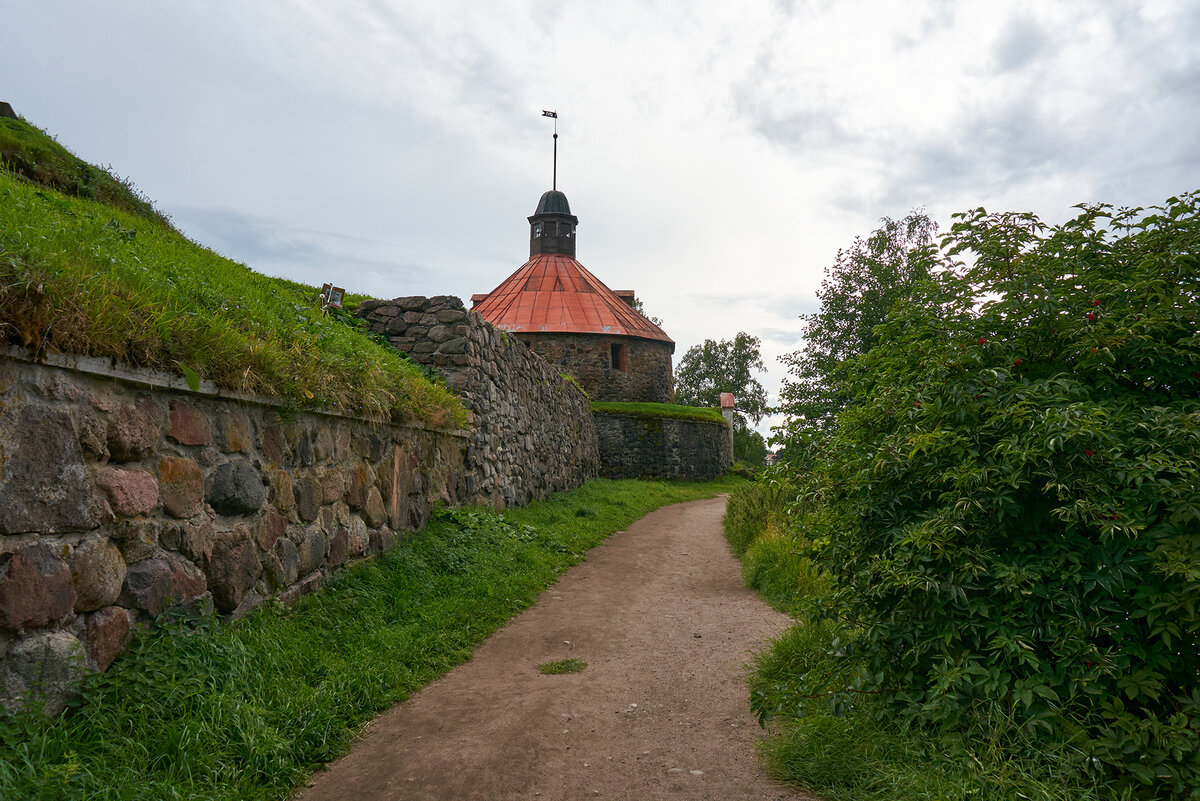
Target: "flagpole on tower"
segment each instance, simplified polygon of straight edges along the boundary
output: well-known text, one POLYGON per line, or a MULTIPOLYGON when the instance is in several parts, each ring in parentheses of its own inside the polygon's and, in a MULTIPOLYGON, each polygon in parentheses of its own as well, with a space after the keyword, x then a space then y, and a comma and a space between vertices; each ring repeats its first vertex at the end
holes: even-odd
POLYGON ((552 189, 556 191, 557 161, 557 120, 558 116, 556 111, 544 110, 542 112, 543 116, 554 118, 553 149, 553 168, 552 189))

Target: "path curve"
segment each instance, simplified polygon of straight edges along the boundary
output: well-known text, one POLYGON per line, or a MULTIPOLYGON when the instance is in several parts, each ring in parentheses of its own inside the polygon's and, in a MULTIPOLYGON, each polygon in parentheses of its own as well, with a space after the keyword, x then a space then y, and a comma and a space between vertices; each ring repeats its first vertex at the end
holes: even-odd
POLYGON ((804 799, 809 797, 767 777, 753 749, 760 732, 749 709, 743 668, 752 652, 789 623, 743 586, 738 563, 728 551, 720 526, 726 500, 719 498, 663 507, 610 537, 542 594, 540 601, 486 641, 469 661, 370 723, 350 753, 316 776, 297 801, 424 799, 454 800, 561 799, 718 799, 722 801, 804 799), (537 664, 570 657, 588 662, 586 670, 576 674, 541 675, 537 664))

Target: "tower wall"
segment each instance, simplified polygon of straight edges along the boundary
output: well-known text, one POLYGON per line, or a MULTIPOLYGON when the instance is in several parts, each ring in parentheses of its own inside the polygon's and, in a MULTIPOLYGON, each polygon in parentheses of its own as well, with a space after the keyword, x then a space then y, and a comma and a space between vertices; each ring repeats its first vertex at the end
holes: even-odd
POLYGON ((672 364, 673 343, 635 337, 573 333, 539 333, 519 332, 514 335, 557 369, 575 378, 595 401, 672 402, 674 395, 672 364), (615 355, 613 346, 622 350, 615 355), (614 355, 619 359, 616 365, 613 361, 614 355))

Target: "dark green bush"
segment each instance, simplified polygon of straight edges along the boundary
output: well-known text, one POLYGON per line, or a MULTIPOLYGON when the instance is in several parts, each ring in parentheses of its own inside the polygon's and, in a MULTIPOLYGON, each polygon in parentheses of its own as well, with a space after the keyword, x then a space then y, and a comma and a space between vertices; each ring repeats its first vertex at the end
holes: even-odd
POLYGON ((805 485, 806 518, 818 555, 838 583, 825 608, 857 630, 841 658, 858 669, 847 693, 878 693, 883 713, 1037 749, 1040 742, 1069 742, 1082 754, 1072 769, 1100 771, 1113 787, 1143 798, 1200 798, 1200 518, 1200 199, 1191 193, 1148 212, 1087 206, 1077 218, 1049 230, 1031 215, 972 212, 956 222, 919 300, 893 311, 872 351, 847 363, 847 407, 805 485))

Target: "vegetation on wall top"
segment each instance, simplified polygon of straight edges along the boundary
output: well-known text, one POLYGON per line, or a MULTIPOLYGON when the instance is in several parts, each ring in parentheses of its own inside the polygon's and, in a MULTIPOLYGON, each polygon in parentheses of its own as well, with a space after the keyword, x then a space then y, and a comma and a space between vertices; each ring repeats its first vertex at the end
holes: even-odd
POLYGON ((124 364, 170 371, 194 381, 201 377, 225 388, 278 399, 294 406, 384 417, 399 422, 418 421, 439 427, 464 425, 465 411, 446 387, 433 383, 400 353, 369 338, 351 317, 324 315, 315 288, 263 275, 197 245, 177 232, 126 184, 78 160, 46 135, 19 120, 0 119, 0 148, 6 169, 0 170, 0 340, 42 352, 51 351, 112 358, 124 364))
POLYGON ((662 403, 622 402, 606 402, 592 401, 591 406, 593 413, 623 415, 648 419, 672 418, 707 422, 724 423, 724 419, 719 409, 696 407, 662 403))

